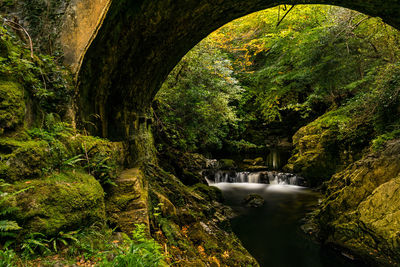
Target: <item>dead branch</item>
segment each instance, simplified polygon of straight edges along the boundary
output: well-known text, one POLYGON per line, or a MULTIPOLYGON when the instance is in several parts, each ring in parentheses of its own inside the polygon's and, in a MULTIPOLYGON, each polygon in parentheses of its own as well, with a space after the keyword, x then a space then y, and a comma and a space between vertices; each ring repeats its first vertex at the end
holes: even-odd
POLYGON ((16 22, 6 19, 4 19, 4 22, 8 24, 9 26, 15 30, 21 30, 25 33, 28 38, 31 52, 31 56, 32 60, 34 58, 34 54, 33 45, 32 39, 28 32, 23 26, 16 22), (19 28, 16 28, 17 27, 19 28))

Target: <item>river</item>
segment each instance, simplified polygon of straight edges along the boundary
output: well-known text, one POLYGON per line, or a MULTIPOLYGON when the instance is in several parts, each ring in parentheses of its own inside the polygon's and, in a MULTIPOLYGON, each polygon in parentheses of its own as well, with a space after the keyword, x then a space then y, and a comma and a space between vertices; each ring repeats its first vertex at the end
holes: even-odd
POLYGON ((233 208, 240 215, 232 220, 232 226, 234 231, 241 241, 246 249, 255 257, 261 266, 280 267, 316 267, 323 266, 331 267, 362 266, 362 264, 357 264, 339 253, 330 249, 321 247, 318 243, 311 241, 301 229, 301 221, 304 216, 314 208, 318 201, 320 195, 307 188, 293 185, 246 183, 217 183, 212 185, 221 189, 225 199, 225 203, 233 208), (255 193, 263 197, 265 201, 264 205, 258 208, 246 207, 243 203, 243 199, 249 194, 255 193))

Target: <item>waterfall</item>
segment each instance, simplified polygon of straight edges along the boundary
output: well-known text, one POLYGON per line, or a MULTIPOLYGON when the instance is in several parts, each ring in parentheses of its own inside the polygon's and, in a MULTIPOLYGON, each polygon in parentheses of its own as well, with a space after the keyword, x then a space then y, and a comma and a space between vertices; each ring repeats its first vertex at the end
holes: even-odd
POLYGON ((216 183, 262 183, 266 184, 297 185, 303 185, 303 178, 299 177, 294 174, 288 173, 282 173, 273 171, 253 172, 245 172, 225 171, 219 170, 214 173, 206 175, 207 180, 216 183))

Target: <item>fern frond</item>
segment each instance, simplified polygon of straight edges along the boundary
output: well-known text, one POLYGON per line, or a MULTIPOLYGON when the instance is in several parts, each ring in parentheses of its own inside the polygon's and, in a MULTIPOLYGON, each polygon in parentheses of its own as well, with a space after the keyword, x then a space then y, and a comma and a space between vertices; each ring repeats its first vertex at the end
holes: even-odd
POLYGON ((22 229, 17 223, 18 222, 6 220, 1 220, 0 223, 0 231, 5 232, 14 231, 22 229))

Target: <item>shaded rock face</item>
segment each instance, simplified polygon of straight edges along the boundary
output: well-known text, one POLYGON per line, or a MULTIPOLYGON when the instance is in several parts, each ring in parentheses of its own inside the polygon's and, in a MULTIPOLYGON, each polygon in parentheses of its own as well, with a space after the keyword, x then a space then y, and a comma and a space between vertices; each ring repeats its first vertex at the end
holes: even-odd
POLYGON ((202 155, 195 153, 183 152, 176 149, 170 147, 166 147, 162 152, 158 154, 159 161, 159 165, 165 170, 170 172, 180 179, 183 184, 191 186, 198 183, 207 184, 206 180, 204 178, 201 174, 201 171, 207 167, 207 159, 202 155))
MULTIPOLYGON (((345 170, 334 175, 330 181, 325 184, 326 196, 316 217, 316 221, 320 227, 320 235, 323 240, 349 249, 363 257, 378 256, 385 256, 386 261, 400 263, 400 160, 399 156, 400 150, 400 140, 389 142, 383 151, 370 154, 351 165, 345 170)), ((377 257, 378 262, 384 258, 377 257)))
POLYGON ((315 187, 320 185, 329 179, 334 173, 342 170, 348 165, 361 158, 365 150, 369 145, 369 140, 371 140, 373 128, 366 126, 358 127, 354 134, 346 134, 346 130, 351 120, 351 115, 344 115, 332 113, 327 113, 305 126, 299 129, 293 137, 293 142, 294 148, 292 156, 283 169, 288 172, 299 174, 305 178, 309 186, 315 187))
POLYGON ((339 146, 337 138, 338 133, 336 127, 323 127, 319 124, 313 125, 315 122, 300 129, 293 137, 293 143, 295 147, 293 156, 289 160, 288 164, 283 168, 286 171, 300 174, 309 180, 311 186, 316 186, 324 180, 327 180, 335 171, 340 163, 339 146))

